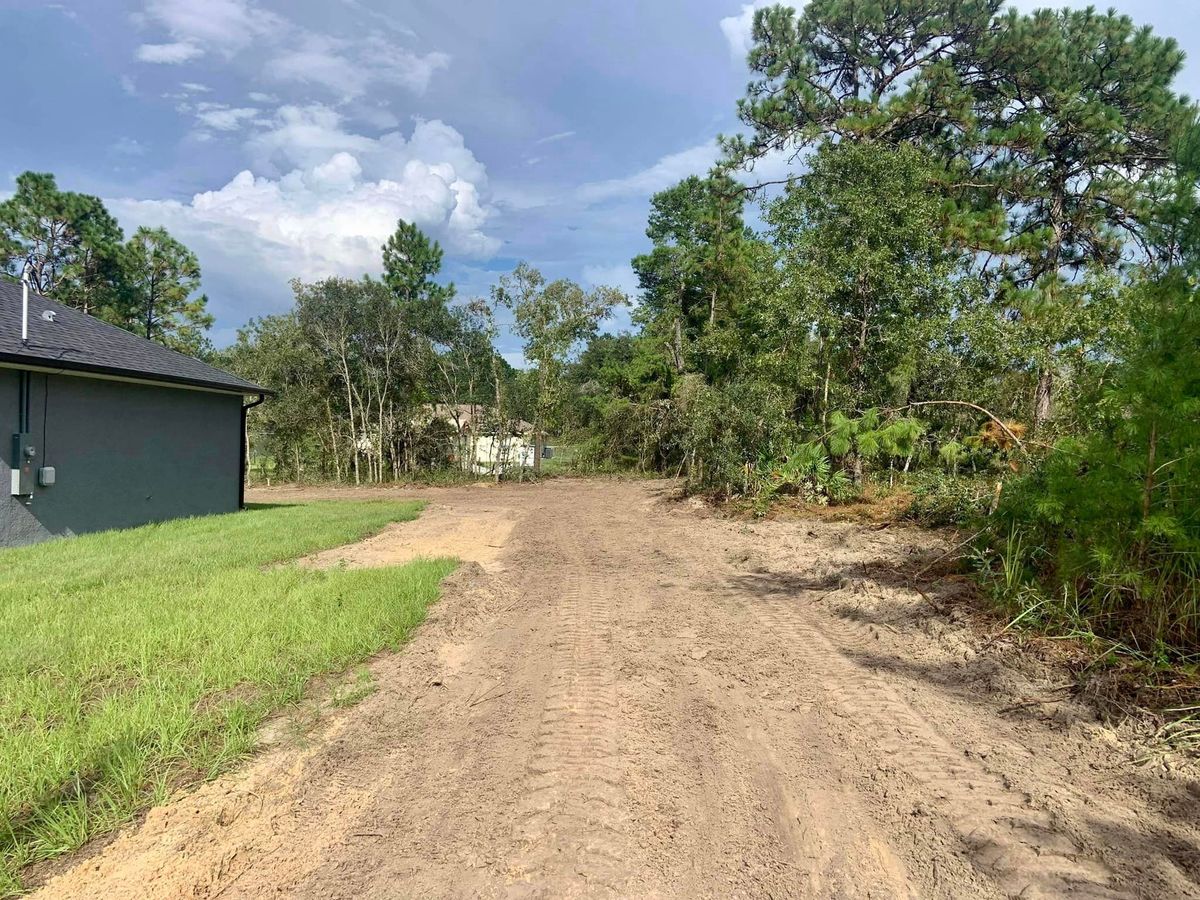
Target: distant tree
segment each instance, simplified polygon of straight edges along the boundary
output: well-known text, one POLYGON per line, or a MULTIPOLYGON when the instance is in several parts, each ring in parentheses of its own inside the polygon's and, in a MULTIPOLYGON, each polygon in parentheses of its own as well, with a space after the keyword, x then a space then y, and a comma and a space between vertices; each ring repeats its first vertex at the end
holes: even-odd
POLYGON ((431 240, 417 225, 400 220, 397 229, 383 246, 383 281, 398 301, 407 309, 415 329, 422 332, 434 343, 444 343, 453 332, 453 321, 448 311, 448 305, 455 295, 454 284, 440 284, 435 281, 442 268, 443 252, 438 242, 431 240))
POLYGON ((514 331, 525 340, 524 353, 527 360, 536 366, 537 380, 534 420, 535 436, 534 472, 540 472, 544 429, 560 405, 563 369, 576 349, 597 331, 599 325, 616 306, 626 302, 625 296, 615 288, 601 286, 588 293, 573 282, 563 279, 547 283, 539 271, 522 262, 510 275, 503 276, 492 291, 495 302, 512 310, 515 318, 514 331))
POLYGON ((743 218, 745 190, 725 174, 716 174, 703 178, 693 176, 653 196, 646 234, 654 244, 651 252, 634 258, 632 263, 642 294, 642 315, 662 338, 676 373, 684 372, 691 356, 714 377, 728 353, 719 333, 738 318, 738 305, 746 300, 763 245, 748 231, 743 218))
POLYGON ((231 370, 277 392, 270 402, 253 408, 248 429, 251 446, 276 461, 276 477, 289 475, 299 482, 306 477, 305 461, 319 447, 321 460, 333 462, 332 470, 320 474, 341 479, 341 445, 332 400, 336 398, 330 361, 305 340, 295 313, 253 319, 238 331, 237 341, 217 354, 217 361, 231 370))
POLYGON ((830 381, 834 386, 833 404, 858 411, 876 404, 905 403, 933 350, 946 342, 953 310, 961 308, 966 285, 961 280, 960 258, 942 241, 941 202, 934 187, 936 167, 915 147, 864 143, 826 143, 811 158, 809 170, 769 207, 768 218, 784 256, 782 291, 764 301, 763 325, 775 340, 776 352, 789 355, 806 347, 802 335, 812 332, 818 341, 816 360, 821 394, 816 404, 823 422, 830 406, 830 381))
POLYGON ((124 320, 117 323, 150 339, 182 352, 196 354, 205 348, 207 341, 204 333, 213 324, 213 316, 206 312, 207 297, 199 293, 201 270, 196 256, 162 228, 141 227, 126 243, 121 256, 122 280, 121 302, 117 313, 124 320))
POLYGON ((0 268, 11 277, 19 277, 27 266, 33 290, 92 314, 102 314, 118 302, 120 290, 120 252, 123 236, 120 228, 98 197, 59 190, 53 174, 26 172, 17 177, 15 194, 0 204, 0 268))
POLYGON ((214 320, 205 310, 207 299, 199 294, 200 268, 195 255, 161 228, 141 228, 124 244, 122 230, 97 196, 59 190, 53 174, 26 172, 18 177, 15 195, 0 203, 0 270, 15 279, 28 270, 33 290, 178 350, 194 354, 210 349, 205 333, 214 320))

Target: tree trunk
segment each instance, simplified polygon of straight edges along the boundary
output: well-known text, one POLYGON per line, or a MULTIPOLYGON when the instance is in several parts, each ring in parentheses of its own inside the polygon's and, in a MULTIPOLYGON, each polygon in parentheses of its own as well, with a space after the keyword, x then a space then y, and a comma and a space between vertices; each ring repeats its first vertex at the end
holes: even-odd
POLYGON ((545 408, 548 389, 548 380, 545 361, 541 360, 539 364, 539 386, 537 412, 535 416, 534 431, 534 445, 535 449, 533 465, 533 473, 536 477, 541 474, 541 450, 544 439, 543 430, 543 424, 545 420, 545 408))
POLYGON ((681 375, 685 370, 685 364, 683 352, 683 343, 681 319, 677 316, 674 321, 673 330, 673 338, 671 346, 672 360, 676 373, 681 375))
POLYGON ((504 431, 503 422, 501 383, 495 353, 493 353, 490 366, 493 378, 496 427, 496 435, 493 441, 492 454, 492 462, 494 473, 494 479, 496 483, 500 483, 502 475, 500 463, 500 438, 504 431))
POLYGON ((830 379, 831 375, 831 362, 827 360, 826 370, 824 380, 822 405, 821 420, 821 425, 823 431, 826 427, 828 410, 830 379))
MULTIPOLYGON (((1143 525, 1151 514, 1154 485, 1155 466, 1157 445, 1157 420, 1152 420, 1149 438, 1146 468, 1141 507, 1143 525)), ((1138 557, 1144 560, 1147 547, 1147 540, 1144 533, 1138 544, 1138 557)))
POLYGON ((1043 366, 1039 371, 1034 401, 1034 426, 1035 430, 1051 418, 1052 410, 1053 372, 1048 366, 1043 366))
POLYGON ((350 428, 350 445, 355 485, 360 484, 360 469, 357 428, 353 398, 354 391, 346 357, 343 351, 341 358, 341 364, 345 385, 348 408, 348 413, 350 428))
POLYGON ((330 401, 326 399, 327 418, 331 437, 331 445, 334 463, 334 468, 335 480, 339 482, 342 480, 342 470, 338 435, 333 416, 330 401))
MULTIPOLYGON (((1065 175, 1056 175, 1052 192, 1049 216, 1051 228, 1051 239, 1043 271, 1034 273, 1035 284, 1043 276, 1049 274, 1052 279, 1049 290, 1051 307, 1058 302, 1058 282, 1065 232, 1064 226, 1065 212, 1065 175)), ((1043 363, 1039 369, 1034 408, 1034 431, 1050 419, 1052 413, 1053 373, 1049 363, 1043 363)), ((1053 346, 1047 350, 1046 359, 1053 360, 1053 346)))

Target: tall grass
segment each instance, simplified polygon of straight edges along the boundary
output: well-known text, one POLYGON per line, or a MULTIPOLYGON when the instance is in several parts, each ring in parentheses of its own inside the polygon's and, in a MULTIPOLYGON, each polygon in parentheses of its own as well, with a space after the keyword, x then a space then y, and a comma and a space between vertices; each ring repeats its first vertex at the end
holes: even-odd
POLYGON ((277 564, 317 550, 358 540, 392 522, 416 518, 421 504, 374 501, 252 508, 244 512, 93 535, 0 553, 0 895, 19 890, 19 871, 26 865, 73 849, 149 804, 163 800, 176 783, 219 772, 254 746, 256 727, 268 712, 299 698, 312 676, 344 669, 381 648, 400 643, 421 620, 452 560, 418 561, 400 568, 319 571, 277 564))

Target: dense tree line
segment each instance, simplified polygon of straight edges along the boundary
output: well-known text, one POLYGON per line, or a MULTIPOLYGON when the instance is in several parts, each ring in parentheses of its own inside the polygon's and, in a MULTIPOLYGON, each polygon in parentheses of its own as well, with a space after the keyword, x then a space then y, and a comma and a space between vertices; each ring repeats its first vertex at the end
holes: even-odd
MULTIPOLYGON (((330 278, 310 284, 293 282, 295 305, 289 313, 253 320, 219 358, 231 368, 277 390, 279 395, 255 411, 252 438, 258 455, 269 459, 277 478, 383 482, 435 471, 470 471, 475 458, 472 441, 483 435, 528 439, 540 452, 543 433, 558 426, 562 402, 561 373, 576 349, 622 297, 609 287, 588 292, 568 280, 549 281, 525 263, 499 279, 490 296, 457 303, 454 285, 440 283, 443 249, 414 225, 402 221, 382 249, 382 277, 330 278), (496 350, 500 315, 512 315, 514 332, 525 340, 525 354, 534 365, 527 373, 513 369, 496 350), (528 419, 532 433, 516 436, 513 423, 528 419)), ((534 468, 540 467, 540 453, 534 453, 534 468)))
POLYGON ((206 334, 214 319, 206 312, 207 298, 200 292, 200 266, 194 254, 162 228, 141 228, 126 242, 121 228, 98 197, 60 190, 53 175, 27 172, 17 177, 15 194, 0 204, 0 274, 13 279, 28 277, 32 290, 185 353, 202 354, 211 349, 206 334))
POLYGON ((980 554, 1004 573, 1008 601, 1030 605, 1041 615, 1077 615, 1144 648, 1198 643, 1200 484, 1195 467, 1200 353, 1195 312, 1197 127, 1194 107, 1172 89, 1184 57, 1175 43, 1113 12, 1046 9, 1023 15, 993 0, 811 0, 801 12, 779 5, 756 12, 748 64, 755 75, 738 107, 745 133, 723 139, 724 159, 707 177, 693 177, 653 197, 647 232, 653 249, 632 261, 641 286, 637 333, 596 338, 573 366, 571 420, 591 435, 587 451, 596 462, 684 474, 696 488, 768 502, 782 492, 833 503, 903 479, 963 499, 953 516, 991 512, 980 554), (783 177, 759 178, 755 170, 788 162, 783 177))

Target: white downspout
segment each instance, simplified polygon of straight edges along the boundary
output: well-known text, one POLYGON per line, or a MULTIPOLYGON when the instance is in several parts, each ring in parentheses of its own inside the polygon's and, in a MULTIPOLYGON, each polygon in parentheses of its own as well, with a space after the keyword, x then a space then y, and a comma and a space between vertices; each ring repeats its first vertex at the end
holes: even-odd
POLYGON ((30 283, 29 276, 29 265, 27 262, 23 269, 21 278, 22 288, 22 314, 21 339, 23 344, 28 344, 28 318, 29 296, 30 283))

